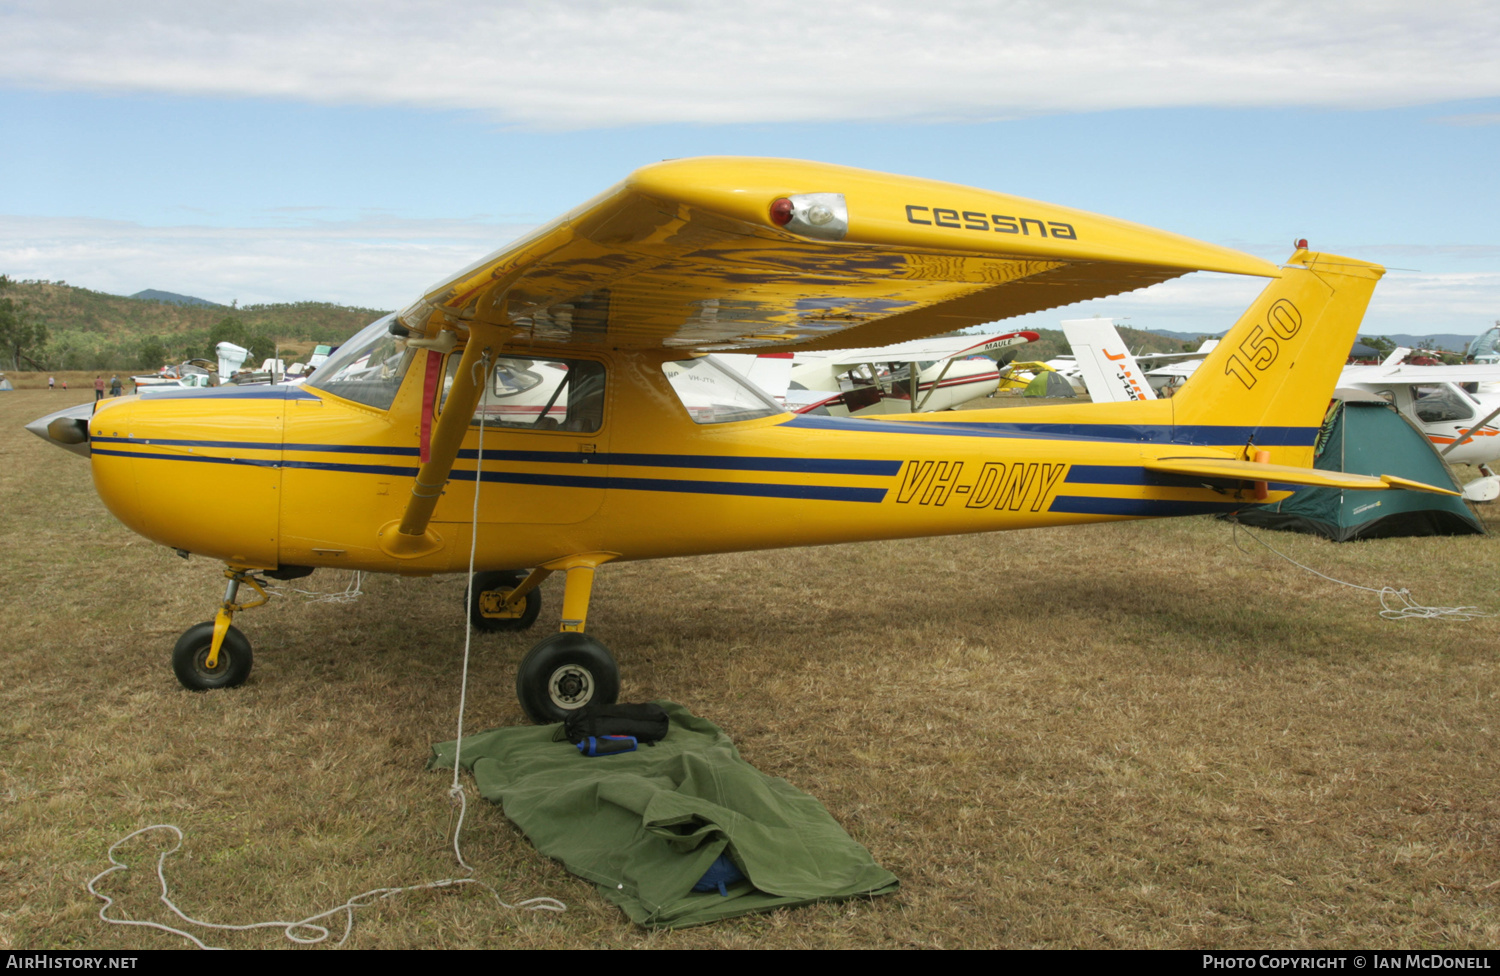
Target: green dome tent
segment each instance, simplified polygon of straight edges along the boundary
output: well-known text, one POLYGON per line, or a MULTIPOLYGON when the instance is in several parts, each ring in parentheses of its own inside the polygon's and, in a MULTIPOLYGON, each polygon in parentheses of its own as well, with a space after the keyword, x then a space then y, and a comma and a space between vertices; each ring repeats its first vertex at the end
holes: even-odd
POLYGON ((1066 398, 1077 397, 1076 393, 1068 381, 1057 372, 1045 371, 1039 373, 1028 383, 1023 392, 1024 397, 1066 398))
MULTIPOLYGON (((1400 489, 1364 491, 1312 487, 1300 489, 1280 503, 1243 509, 1230 517, 1249 526, 1315 533, 1335 541, 1405 536, 1482 534, 1486 531, 1460 497, 1400 489)), ((1337 390, 1319 435, 1314 466, 1319 469, 1371 475, 1392 474, 1442 487, 1460 488, 1450 470, 1420 430, 1383 398, 1357 391, 1337 390)))

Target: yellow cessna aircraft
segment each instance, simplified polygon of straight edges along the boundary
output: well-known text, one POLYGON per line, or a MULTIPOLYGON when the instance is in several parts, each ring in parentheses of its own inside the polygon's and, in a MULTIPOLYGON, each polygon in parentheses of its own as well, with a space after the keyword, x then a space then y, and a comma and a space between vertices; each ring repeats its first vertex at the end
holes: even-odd
POLYGON ((551 721, 618 694, 618 669, 606 648, 584 632, 594 572, 611 561, 1229 511, 1310 484, 1372 489, 1413 483, 1310 469, 1319 423, 1381 267, 1299 248, 1282 269, 1247 255, 1102 216, 951 184, 791 160, 708 158, 650 165, 558 220, 466 269, 346 342, 305 384, 149 392, 58 413, 27 426, 90 458, 97 490, 109 509, 132 530, 179 551, 223 560, 229 582, 216 620, 189 628, 172 653, 175 674, 191 689, 239 685, 251 670, 251 646, 230 619, 265 600, 257 576, 290 580, 322 566, 417 575, 465 572, 476 545, 470 618, 487 630, 527 629, 539 614, 538 584, 552 572, 566 573, 560 631, 537 643, 518 668, 518 697, 534 721, 551 721), (708 354, 722 351, 817 350, 883 345, 1143 287, 1199 269, 1275 278, 1173 400, 1059 405, 869 420, 792 416, 708 354), (260 598, 238 603, 244 585, 260 598))

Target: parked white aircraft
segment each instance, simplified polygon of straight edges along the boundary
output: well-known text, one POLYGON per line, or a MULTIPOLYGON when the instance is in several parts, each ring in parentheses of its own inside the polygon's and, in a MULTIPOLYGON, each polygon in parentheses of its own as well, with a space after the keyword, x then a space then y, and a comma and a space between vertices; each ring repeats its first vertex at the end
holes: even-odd
MULTIPOLYGON (((1482 476, 1464 486, 1464 497, 1471 501, 1489 501, 1500 497, 1500 476, 1490 468, 1500 457, 1500 394, 1468 392, 1484 384, 1500 382, 1500 363, 1453 366, 1412 366, 1399 364, 1409 349, 1398 349, 1379 366, 1346 366, 1337 386, 1371 392, 1388 400, 1419 427, 1447 462, 1479 465, 1482 476)), ((1129 377, 1139 375, 1139 367, 1110 323, 1079 335, 1085 347, 1074 346, 1077 361, 1084 366, 1090 394, 1095 402, 1117 402, 1143 398, 1129 377)), ((1181 375, 1191 375, 1198 362, 1188 362, 1172 367, 1181 375)))
POLYGON ((722 355, 718 357, 796 413, 813 413, 844 417, 945 410, 994 392, 999 386, 1000 368, 985 354, 1035 341, 1040 336, 1034 332, 1019 332, 996 335, 966 335, 917 340, 884 347, 762 356, 722 355), (917 396, 911 393, 915 372, 917 396))
POLYGON ((1363 390, 1382 396, 1415 421, 1448 462, 1478 465, 1483 476, 1464 486, 1464 497, 1472 501, 1490 501, 1500 497, 1500 476, 1490 467, 1500 459, 1500 394, 1468 392, 1485 384, 1500 382, 1500 363, 1450 366, 1413 366, 1391 365, 1345 367, 1338 385, 1363 390))
POLYGON ((222 341, 216 345, 215 351, 218 361, 218 373, 221 383, 226 382, 240 370, 249 355, 249 350, 228 341, 222 341))
POLYGON ((1167 383, 1180 383, 1217 344, 1218 340, 1207 339, 1197 351, 1174 353, 1155 353, 1132 356, 1110 317, 1061 321, 1063 329, 1074 355, 1049 362, 1081 392, 1088 392, 1098 402, 1101 396, 1093 392, 1097 386, 1107 385, 1124 395, 1110 397, 1111 400, 1142 400, 1157 399, 1156 392, 1167 383), (1158 370, 1150 369, 1157 363, 1170 364, 1158 370))

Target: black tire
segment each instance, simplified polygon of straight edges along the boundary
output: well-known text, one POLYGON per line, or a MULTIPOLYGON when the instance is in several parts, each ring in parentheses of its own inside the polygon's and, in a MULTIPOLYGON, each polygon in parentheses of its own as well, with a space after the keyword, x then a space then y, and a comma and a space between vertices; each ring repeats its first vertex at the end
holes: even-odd
POLYGON ((238 629, 231 625, 226 633, 218 655, 216 667, 211 670, 204 666, 212 645, 214 622, 204 622, 189 628, 176 643, 172 656, 172 667, 179 681, 184 687, 194 691, 234 687, 243 684, 251 672, 253 658, 250 643, 238 629))
POLYGON ((566 632, 552 635, 536 645, 521 662, 517 676, 517 696, 524 711, 536 725, 562 722, 582 708, 595 705, 616 703, 619 693, 619 672, 616 662, 604 646, 585 634, 566 632))
MULTIPOLYGON (((505 596, 526 579, 527 573, 511 571, 476 572, 470 579, 475 594, 469 617, 475 629, 488 632, 517 631, 528 629, 534 624, 541 607, 540 589, 534 589, 526 595, 524 611, 518 616, 508 616, 499 611, 505 596)), ((468 606, 468 591, 463 595, 468 606)))

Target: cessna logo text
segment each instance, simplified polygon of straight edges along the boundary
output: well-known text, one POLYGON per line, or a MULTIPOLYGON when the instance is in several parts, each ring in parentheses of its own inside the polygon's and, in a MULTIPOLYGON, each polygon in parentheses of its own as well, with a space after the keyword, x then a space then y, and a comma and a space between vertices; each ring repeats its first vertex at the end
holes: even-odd
POLYGON ((1040 219, 917 205, 906 205, 905 210, 908 223, 981 231, 1076 240, 1076 231, 1072 225, 1055 221, 1044 221, 1040 219))
POLYGON ((1068 468, 1066 463, 983 462, 977 472, 963 478, 966 462, 950 461, 912 460, 905 465, 903 481, 896 498, 898 504, 916 504, 938 507, 944 506, 953 498, 962 498, 967 508, 983 508, 1040 511, 1068 468))

